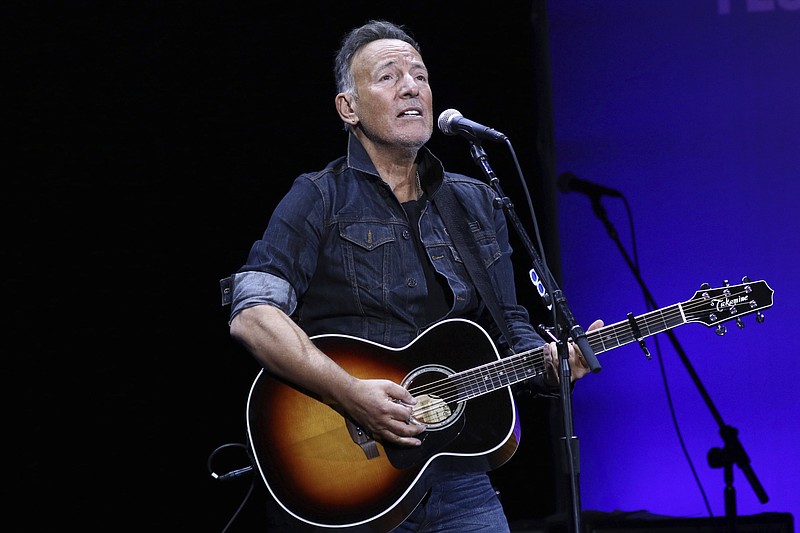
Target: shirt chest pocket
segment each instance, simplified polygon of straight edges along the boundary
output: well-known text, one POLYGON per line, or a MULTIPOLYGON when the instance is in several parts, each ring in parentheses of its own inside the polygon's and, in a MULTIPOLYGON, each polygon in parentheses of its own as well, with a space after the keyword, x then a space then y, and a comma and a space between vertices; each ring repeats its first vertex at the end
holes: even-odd
POLYGON ((474 233, 482 263, 488 268, 495 264, 499 260, 502 255, 499 245, 497 241, 497 237, 495 233, 490 231, 479 231, 474 233))
POLYGON ((397 240, 392 226, 375 222, 339 222, 339 234, 343 257, 344 274, 353 286, 370 290, 378 289, 386 287, 391 279, 393 243, 397 240))
MULTIPOLYGON (((468 238, 474 239, 476 246, 476 250, 484 267, 489 268, 501 258, 502 254, 495 232, 483 230, 477 222, 473 222, 469 225, 471 234, 468 238)), ((451 241, 449 247, 453 255, 455 262, 463 264, 464 260, 451 241)))

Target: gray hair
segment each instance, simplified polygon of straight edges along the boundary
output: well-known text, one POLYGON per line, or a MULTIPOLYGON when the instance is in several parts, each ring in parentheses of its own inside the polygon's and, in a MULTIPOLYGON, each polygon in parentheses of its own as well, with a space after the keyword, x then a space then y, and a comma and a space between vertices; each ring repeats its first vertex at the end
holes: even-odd
POLYGON ((421 54, 420 46, 406 30, 404 26, 395 24, 384 20, 371 20, 365 24, 352 30, 344 36, 335 57, 334 71, 337 89, 337 93, 343 93, 355 95, 355 80, 351 69, 353 57, 361 48, 374 41, 382 39, 395 39, 403 41, 411 45, 417 52, 421 54))

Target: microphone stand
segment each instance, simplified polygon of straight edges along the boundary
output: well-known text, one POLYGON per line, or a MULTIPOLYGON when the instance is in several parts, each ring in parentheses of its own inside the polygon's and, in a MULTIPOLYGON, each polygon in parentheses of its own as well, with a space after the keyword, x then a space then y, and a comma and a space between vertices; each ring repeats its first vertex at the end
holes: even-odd
POLYGON ((548 308, 552 303, 556 312, 558 338, 552 337, 558 346, 560 391, 565 454, 570 485, 571 501, 571 532, 582 533, 579 477, 579 443, 574 431, 574 422, 571 393, 571 372, 568 361, 568 341, 570 337, 578 345, 592 372, 599 372, 601 367, 590 345, 583 329, 576 321, 566 302, 563 292, 559 289, 551 273, 536 250, 517 216, 512 203, 502 190, 498 179, 488 161, 488 156, 477 139, 470 141, 470 153, 474 161, 480 168, 498 195, 495 201, 495 207, 502 208, 519 235, 533 262, 533 267, 547 291, 542 296, 548 308))
MULTIPOLYGON (((724 468, 724 478, 726 485, 724 490, 726 519, 730 531, 734 531, 736 514, 735 488, 733 486, 733 478, 732 465, 737 464, 744 473, 761 503, 766 503, 769 498, 750 465, 750 461, 741 443, 737 438, 738 430, 731 426, 725 424, 719 412, 716 408, 683 349, 672 331, 666 333, 718 425, 720 434, 725 444, 723 448, 712 448, 708 453, 707 459, 711 468, 724 468)), ((609 235, 618 247, 640 286, 649 305, 654 309, 658 308, 651 294, 645 284, 638 270, 623 246, 614 227, 608 218, 607 213, 600 200, 601 194, 592 194, 590 197, 594 213, 604 224, 609 235)), ((724 334, 725 329, 717 329, 718 334, 724 334)), ((743 327, 743 323, 739 323, 739 327, 743 327)))

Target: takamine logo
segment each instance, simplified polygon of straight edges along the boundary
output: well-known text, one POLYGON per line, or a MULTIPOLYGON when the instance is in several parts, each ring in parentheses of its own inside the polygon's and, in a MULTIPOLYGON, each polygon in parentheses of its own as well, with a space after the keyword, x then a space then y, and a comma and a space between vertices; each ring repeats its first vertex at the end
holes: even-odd
POLYGON ((717 4, 718 14, 727 15, 733 12, 739 13, 743 12, 750 13, 754 13, 774 11, 791 11, 800 9, 800 0, 717 0, 717 4))
POLYGON ((721 311, 733 308, 739 305, 744 304, 750 300, 749 293, 735 298, 728 298, 722 299, 712 298, 712 305, 715 307, 716 311, 721 311))

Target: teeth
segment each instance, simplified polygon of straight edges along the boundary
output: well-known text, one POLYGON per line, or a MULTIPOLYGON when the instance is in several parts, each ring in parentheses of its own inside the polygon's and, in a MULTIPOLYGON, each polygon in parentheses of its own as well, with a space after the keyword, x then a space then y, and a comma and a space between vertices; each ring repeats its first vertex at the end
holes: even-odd
POLYGON ((420 115, 420 113, 416 111, 407 111, 402 114, 404 115, 412 115, 416 116, 420 115))

